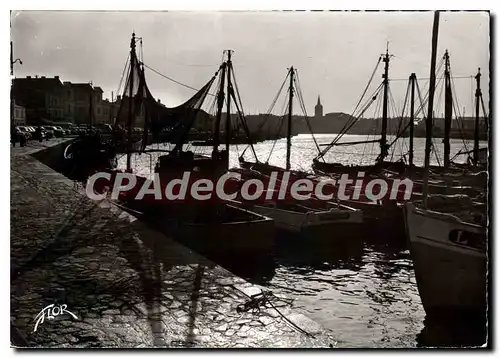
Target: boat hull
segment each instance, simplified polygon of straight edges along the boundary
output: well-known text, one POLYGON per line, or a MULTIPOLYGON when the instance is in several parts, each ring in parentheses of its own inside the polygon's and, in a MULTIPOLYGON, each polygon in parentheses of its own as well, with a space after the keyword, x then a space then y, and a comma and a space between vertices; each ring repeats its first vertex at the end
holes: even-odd
POLYGON ((319 240, 349 237, 359 236, 363 221, 362 214, 360 211, 349 208, 341 210, 331 210, 303 212, 298 212, 277 207, 256 204, 242 203, 237 204, 259 214, 273 219, 277 230, 284 234, 299 236, 303 239, 319 240))
POLYGON ((272 219, 229 205, 226 208, 235 213, 242 216, 240 220, 236 219, 232 221, 217 223, 201 224, 193 222, 178 222, 175 229, 177 236, 181 240, 200 251, 219 255, 225 255, 232 256, 236 255, 245 257, 249 255, 256 256, 265 255, 273 251, 274 225, 272 219))
POLYGON ((227 204, 218 204, 218 208, 209 205, 207 209, 212 211, 212 217, 207 219, 203 212, 199 211, 195 213, 186 208, 187 204, 180 206, 164 207, 156 212, 154 220, 156 225, 160 227, 162 231, 170 235, 178 241, 188 246, 195 251, 212 258, 239 258, 245 260, 252 260, 268 256, 273 251, 275 231, 273 220, 267 217, 227 204))
POLYGON ((484 314, 486 310, 486 265, 486 233, 485 229, 477 225, 466 223, 451 215, 433 212, 416 208, 412 204, 408 204, 405 209, 407 232, 418 287, 423 306, 428 316, 444 315, 450 313, 484 314))

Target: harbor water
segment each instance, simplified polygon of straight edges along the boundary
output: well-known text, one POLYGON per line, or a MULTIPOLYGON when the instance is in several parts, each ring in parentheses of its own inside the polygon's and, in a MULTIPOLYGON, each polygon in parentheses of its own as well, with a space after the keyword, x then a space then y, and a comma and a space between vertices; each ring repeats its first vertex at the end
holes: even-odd
MULTIPOLYGON (((425 346, 481 345, 485 329, 484 324, 478 326, 471 322, 430 321, 426 320, 416 284, 410 252, 405 239, 388 241, 381 237, 368 236, 338 250, 334 247, 318 255, 312 250, 296 250, 284 246, 276 251, 272 268, 251 271, 247 278, 270 288, 275 292, 281 292, 296 299, 296 305, 317 322, 332 330, 337 338, 337 346, 362 348, 379 347, 403 348, 425 346)), ((341 147, 328 153, 325 157, 326 161, 347 164, 372 164, 379 152, 378 144, 371 143, 341 147)), ((312 160, 317 154, 317 148, 311 135, 300 135, 292 138, 291 169, 310 171, 312 160)), ((266 161, 274 145, 273 153, 269 158, 269 164, 284 166, 287 142, 283 140, 256 143, 255 149, 260 161, 266 161)), ((131 162, 136 173, 148 176, 155 166, 158 153, 134 155, 131 162)), ((425 138, 415 138, 415 165, 421 165, 424 157, 425 138)), ((246 145, 232 145, 230 153, 230 166, 238 166, 238 159, 246 145)), ((434 147, 437 155, 432 155, 431 164, 443 163, 442 143, 440 139, 435 139, 434 147)), ((392 160, 398 160, 399 153, 408 151, 408 139, 399 139, 392 160)), ((460 139, 451 139, 451 156, 464 148, 464 142, 460 139)), ((330 142, 336 135, 316 135, 318 145, 330 142)), ((367 136, 345 135, 341 141, 356 141, 366 139, 367 136)), ((210 147, 190 147, 196 153, 210 153, 210 147)), ((123 156, 119 161, 119 167, 125 167, 126 160, 123 156)), ((251 160, 251 152, 247 150, 244 158, 251 160)), ((466 141, 467 148, 472 150, 472 141, 466 141)), ((455 158, 458 163, 466 159, 462 156, 455 158)), ((167 148, 153 144, 153 148, 167 148)), ((482 142, 481 147, 486 146, 487 142, 482 142)))

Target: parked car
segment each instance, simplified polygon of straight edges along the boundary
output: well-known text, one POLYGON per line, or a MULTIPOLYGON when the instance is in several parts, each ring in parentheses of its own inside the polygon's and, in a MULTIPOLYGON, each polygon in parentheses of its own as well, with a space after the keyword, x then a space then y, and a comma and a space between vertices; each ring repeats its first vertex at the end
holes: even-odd
POLYGON ((31 126, 25 126, 25 127, 27 130, 28 131, 32 133, 32 134, 35 133, 35 128, 31 126))
MULTIPOLYGON (((39 140, 38 127, 39 126, 24 126, 31 136, 31 139, 38 140, 39 140)), ((45 139, 46 139, 47 135, 42 125, 41 130, 42 140, 45 139)))
POLYGON ((99 124, 95 125, 95 128, 99 130, 101 133, 105 134, 109 134, 113 133, 113 127, 109 124, 99 124))
POLYGON ((53 132, 55 137, 58 138, 64 137, 66 133, 64 129, 59 126, 52 126, 53 132))
POLYGON ((49 139, 54 137, 54 131, 51 126, 43 126, 42 128, 45 130, 46 134, 46 138, 49 139))
POLYGON ((74 131, 75 126, 73 123, 67 122, 61 122, 63 123, 58 123, 57 127, 61 128, 62 129, 65 131, 65 135, 75 134, 74 131))
POLYGON ((31 131, 30 131, 24 126, 16 126, 15 128, 16 134, 20 135, 18 136, 23 136, 28 140, 32 138, 32 136, 31 131))
POLYGON ((19 142, 22 147, 26 142, 28 140, 31 138, 31 133, 23 126, 16 126, 15 129, 12 140, 15 140, 15 142, 19 142))

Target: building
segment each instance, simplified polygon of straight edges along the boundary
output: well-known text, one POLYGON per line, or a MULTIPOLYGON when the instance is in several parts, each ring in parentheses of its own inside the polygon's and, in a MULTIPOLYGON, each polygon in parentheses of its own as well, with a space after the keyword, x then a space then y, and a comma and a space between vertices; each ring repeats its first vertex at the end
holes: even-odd
POLYGON ((99 87, 94 87, 94 100, 93 104, 94 112, 94 124, 112 124, 112 106, 111 102, 107 99, 103 99, 103 90, 99 87))
POLYGON ((51 121, 63 120, 65 115, 64 108, 65 100, 64 96, 65 92, 65 87, 58 77, 48 78, 44 76, 38 77, 27 76, 26 78, 14 78, 12 85, 12 97, 16 99, 16 104, 25 108, 26 120, 26 124, 36 124, 51 121))
POLYGON ((320 100, 320 96, 318 96, 318 100, 316 105, 315 108, 315 118, 322 118, 323 116, 323 106, 321 104, 320 100))
POLYGON ((26 111, 24 107, 17 104, 14 104, 13 109, 13 125, 15 126, 19 126, 26 125, 26 111))
POLYGON ((103 91, 101 87, 95 87, 90 83, 83 83, 61 82, 58 75, 52 78, 35 76, 35 77, 28 76, 25 78, 17 78, 13 80, 12 89, 12 97, 16 98, 16 104, 25 108, 26 116, 26 124, 31 124, 59 122, 67 122, 79 124, 89 124, 112 123, 113 117, 112 109, 114 105, 108 100, 103 98, 103 91))
POLYGON ((66 102, 67 112, 67 120, 76 124, 90 124, 92 115, 94 118, 92 105, 94 101, 95 94, 94 89, 90 83, 77 83, 65 82, 66 91, 68 96, 66 102))

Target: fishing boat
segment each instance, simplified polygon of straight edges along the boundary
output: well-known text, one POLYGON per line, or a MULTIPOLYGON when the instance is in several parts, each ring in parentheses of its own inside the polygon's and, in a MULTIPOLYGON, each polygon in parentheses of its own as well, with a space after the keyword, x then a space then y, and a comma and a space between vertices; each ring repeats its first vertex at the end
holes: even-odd
POLYGON ((323 239, 328 236, 333 240, 334 237, 352 237, 360 234, 360 229, 363 219, 361 211, 352 208, 348 206, 333 202, 309 201, 303 203, 282 201, 278 200, 267 200, 257 203, 253 201, 246 201, 241 198, 237 198, 240 200, 234 201, 235 205, 274 219, 275 224, 278 229, 312 239, 323 239))
MULTIPOLYGON (((288 92, 288 104, 285 110, 287 112, 286 133, 286 160, 284 168, 279 166, 269 164, 270 157, 273 151, 284 123, 285 114, 282 115, 277 135, 272 148, 266 161, 264 162, 260 161, 256 153, 252 144, 248 145, 239 157, 240 168, 253 169, 268 175, 274 172, 282 172, 286 171, 297 177, 308 175, 308 174, 296 170, 292 170, 290 161, 291 155, 292 139, 292 127, 293 105, 294 97, 297 97, 300 106, 303 112, 304 118, 308 126, 317 150, 320 151, 320 149, 310 125, 303 100, 303 96, 299 85, 297 69, 291 66, 272 104, 268 111, 268 115, 271 113, 287 81, 289 81, 288 92), (253 161, 245 160, 245 152, 250 148, 253 154, 253 161)), ((265 125, 265 119, 261 125, 265 125)))
MULTIPOLYGON (((136 199, 139 190, 148 178, 134 173, 131 158, 132 154, 159 154, 154 171, 149 176, 157 175, 161 186, 161 192, 164 193, 168 183, 176 179, 181 181, 185 172, 191 173, 191 182, 206 178, 214 183, 228 170, 228 158, 230 131, 229 123, 230 95, 234 96, 231 80, 232 70, 231 51, 227 51, 227 60, 223 62, 212 78, 192 97, 177 107, 169 108, 157 102, 150 92, 146 82, 144 70, 145 64, 137 59, 136 48, 137 38, 132 34, 129 71, 123 92, 123 98, 116 118, 115 127, 119 125, 126 127, 129 140, 132 134, 131 128, 136 127, 137 121, 142 120, 144 137, 151 135, 155 142, 167 137, 173 146, 172 150, 146 148, 146 141, 138 151, 131 148, 130 141, 126 141, 127 151, 127 163, 126 172, 134 174, 138 184, 133 189, 120 194, 119 201, 130 209, 142 214, 176 239, 206 255, 238 255, 245 258, 253 258, 257 256, 266 255, 273 249, 274 225, 272 219, 216 199, 206 201, 186 200, 170 200, 163 197, 159 200, 153 195, 144 195, 142 199, 136 199), (201 108, 213 84, 218 79, 219 84, 215 98, 217 105, 217 111, 215 119, 214 142, 211 155, 198 154, 184 148, 188 140, 190 130, 197 119, 204 114, 201 108), (219 134, 226 88, 224 84, 227 78, 227 97, 226 146, 225 150, 219 150, 219 134)), ((113 176, 122 171, 112 170, 113 176)))
MULTIPOLYGON (((445 195, 435 200, 427 191, 428 174, 424 173, 423 201, 419 203, 407 203, 405 210, 405 219, 411 254, 413 260, 418 289, 427 316, 458 315, 479 315, 484 317, 487 309, 487 234, 486 203, 475 203, 472 199, 465 196, 459 198, 445 195), (477 211, 479 215, 470 215, 477 211)), ((437 38, 439 23, 439 11, 435 12, 432 42, 431 73, 428 113, 426 120, 426 134, 425 169, 429 170, 432 133, 432 124, 437 38)))
MULTIPOLYGON (((337 238, 360 238, 363 226, 363 215, 361 211, 340 202, 320 200, 312 193, 311 198, 304 200, 296 200, 285 194, 284 199, 279 199, 279 189, 266 189, 257 200, 246 200, 241 194, 241 188, 246 181, 257 179, 264 183, 270 183, 269 176, 253 169, 244 169, 234 168, 229 171, 240 175, 240 179, 232 178, 228 187, 228 192, 234 192, 240 194, 231 202, 236 206, 247 209, 265 216, 273 218, 277 229, 280 233, 294 234, 296 238, 305 239, 309 242, 327 241, 332 242, 337 238)), ((284 184, 281 178, 276 178, 275 183, 280 189, 284 184)))
POLYGON ((485 313, 487 300, 486 294, 487 260, 486 247, 487 241, 485 224, 465 222, 453 214, 424 209, 409 203, 405 211, 408 234, 418 288, 424 309, 429 316, 446 312, 485 313))
POLYGON ((385 169, 392 168, 399 171, 401 167, 401 162, 392 162, 386 161, 389 151, 390 145, 387 139, 388 116, 389 100, 389 65, 391 56, 386 48, 386 53, 380 57, 369 81, 365 89, 354 110, 350 120, 346 123, 339 134, 328 144, 319 153, 313 160, 312 168, 316 172, 322 174, 341 174, 345 173, 352 174, 359 172, 364 172, 370 174, 376 174, 385 169), (364 116, 366 112, 377 99, 381 91, 383 91, 382 116, 382 123, 381 127, 380 138, 376 139, 350 142, 342 142, 340 140, 356 122, 360 118, 364 116), (333 147, 340 146, 349 146, 370 143, 378 143, 380 147, 380 152, 376 159, 375 163, 370 165, 347 165, 340 163, 333 163, 325 161, 325 156, 333 147), (384 69, 383 80, 369 99, 361 106, 375 74, 381 61, 384 61, 384 69))
MULTIPOLYGON (((261 214, 273 218, 278 229, 297 234, 310 239, 322 239, 334 236, 340 237, 353 236, 359 236, 360 229, 363 221, 361 212, 344 204, 319 200, 315 198, 306 201, 298 200, 289 197, 284 200, 278 199, 276 195, 271 195, 269 199, 257 202, 253 201, 248 201, 240 197, 234 202, 241 207, 244 207, 261 214)), ((254 179, 260 179, 267 182, 272 173, 288 174, 291 180, 307 178, 314 180, 310 174, 296 170, 291 170, 291 162, 290 164, 293 103, 294 93, 301 102, 302 96, 295 79, 297 75, 296 69, 291 65, 283 84, 289 80, 287 118, 287 147, 285 168, 269 164, 269 158, 265 163, 259 160, 252 145, 248 146, 239 158, 241 168, 239 172, 243 178, 241 185, 245 180, 254 179), (255 162, 245 160, 244 155, 248 147, 253 150, 255 162)), ((276 97, 280 95, 283 85, 276 97)), ((316 144, 313 132, 311 133, 316 144)), ((281 183, 281 179, 276 181, 281 183)))
MULTIPOLYGON (((422 115, 427 98, 422 98, 416 75, 412 73, 409 77, 407 91, 400 122, 394 139, 388 144, 387 137, 388 103, 389 83, 389 64, 391 56, 387 52, 382 58, 385 68, 382 84, 375 91, 371 100, 367 100, 364 106, 359 107, 372 81, 373 74, 349 121, 331 143, 327 144, 317 157, 313 161, 313 168, 315 172, 324 175, 339 173, 355 173, 361 171, 375 176, 396 175, 417 179, 421 178, 424 168, 414 165, 414 131, 415 121, 422 115), (380 139, 350 142, 340 140, 356 122, 360 118, 365 114, 367 110, 376 99, 383 88, 382 121, 380 139), (374 165, 348 165, 326 162, 325 155, 334 147, 358 145, 369 143, 379 143, 380 151, 374 165), (402 153, 401 159, 394 161, 387 161, 388 151, 400 138, 409 136, 409 148, 407 153, 402 153), (408 109, 408 123, 403 127, 402 121, 408 109), (416 98, 420 99, 420 105, 416 106, 416 98)), ((444 137, 442 141, 444 149, 443 162, 436 165, 430 165, 429 172, 434 179, 451 174, 461 174, 486 170, 488 148, 480 148, 479 142, 480 134, 480 104, 482 108, 486 131, 488 126, 489 117, 486 113, 480 85, 481 74, 479 69, 475 77, 476 81, 475 102, 476 110, 474 138, 474 149, 468 148, 463 132, 464 126, 461 116, 457 111, 458 104, 453 91, 454 86, 450 63, 450 55, 446 50, 439 68, 444 68, 444 74, 440 80, 444 78, 444 137), (451 157, 450 135, 453 115, 464 140, 464 148, 451 157), (467 163, 461 163, 454 161, 457 157, 467 155, 467 163)))

